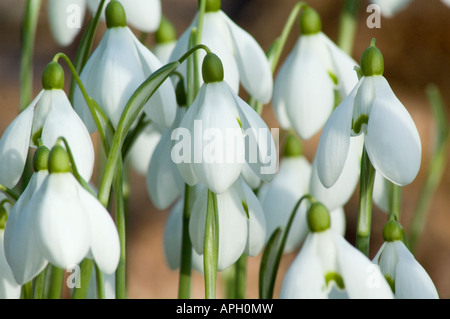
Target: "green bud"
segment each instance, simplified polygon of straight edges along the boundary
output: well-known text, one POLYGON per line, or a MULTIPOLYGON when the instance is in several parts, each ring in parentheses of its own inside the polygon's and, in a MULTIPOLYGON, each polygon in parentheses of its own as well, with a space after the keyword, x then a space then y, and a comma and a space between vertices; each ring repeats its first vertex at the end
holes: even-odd
POLYGON ((316 10, 313 9, 309 7, 308 7, 304 9, 300 15, 300 25, 301 33, 305 35, 307 35, 316 34, 322 30, 321 18, 320 17, 316 10))
POLYGON ((308 210, 307 217, 308 225, 311 232, 321 232, 326 230, 330 228, 331 221, 330 220, 330 215, 328 210, 322 203, 318 202, 313 202, 308 210))
POLYGON ((284 146, 284 151, 283 153, 285 157, 298 157, 302 155, 303 155, 303 148, 301 143, 299 139, 293 134, 289 134, 286 139, 284 146))
POLYGON ((198 5, 200 8, 201 1, 206 1, 205 10, 205 12, 216 12, 220 10, 221 8, 221 0, 200 0, 198 1, 198 5))
POLYGON ((155 36, 155 42, 159 44, 163 43, 172 42, 177 40, 176 32, 174 27, 172 23, 166 18, 165 17, 161 17, 161 21, 158 29, 155 33, 154 38, 155 36))
POLYGON ((373 39, 370 46, 363 52, 360 63, 361 67, 362 74, 365 76, 383 75, 384 69, 384 61, 383 56, 381 52, 375 45, 375 39, 373 39))
POLYGON ((224 77, 224 72, 222 63, 220 59, 216 54, 212 53, 208 53, 205 57, 203 61, 202 68, 202 73, 203 79, 205 83, 219 82, 223 81, 224 77))
POLYGON ((181 79, 180 79, 177 84, 175 89, 177 104, 180 106, 185 106, 187 105, 187 101, 186 92, 184 86, 184 81, 181 79))
POLYGON ((39 147, 38 147, 34 155, 33 160, 33 168, 35 172, 48 169, 48 160, 50 152, 50 150, 45 146, 41 146, 39 147))
POLYGON ((46 67, 43 72, 42 79, 42 85, 45 90, 58 89, 63 89, 64 85, 64 71, 62 67, 59 63, 55 62, 50 62, 46 67))
POLYGON ((128 26, 127 25, 126 14, 124 9, 122 5, 119 1, 113 0, 111 1, 110 1, 105 10, 105 13, 107 28, 122 27, 128 26))
POLYGON ((385 224, 385 225, 383 229, 383 239, 387 242, 392 242, 397 240, 401 240, 403 235, 403 229, 401 225, 396 221, 392 219, 385 224))
POLYGON ((70 172, 70 162, 69 157, 66 151, 63 147, 59 145, 55 145, 50 152, 48 160, 48 167, 49 173, 65 173, 70 172))

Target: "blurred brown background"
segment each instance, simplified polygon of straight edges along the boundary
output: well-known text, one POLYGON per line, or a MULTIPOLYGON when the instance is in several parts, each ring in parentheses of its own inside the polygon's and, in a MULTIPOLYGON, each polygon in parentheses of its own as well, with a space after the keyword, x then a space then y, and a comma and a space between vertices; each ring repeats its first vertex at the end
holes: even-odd
MULTIPOLYGON (((401 222, 407 232, 428 167, 435 128, 425 90, 428 83, 434 83, 440 88, 446 105, 450 101, 450 9, 438 0, 413 0, 409 7, 391 19, 381 18, 381 29, 369 29, 366 25, 368 0, 362 2, 353 56, 357 61, 374 36, 385 59, 385 75, 397 95, 412 115, 421 136, 423 148, 422 167, 416 180, 403 189, 402 215, 401 222)), ((147 194, 144 177, 132 172, 131 177, 131 194, 128 236, 129 280, 129 298, 177 298, 178 273, 167 268, 164 258, 162 239, 165 222, 169 212, 158 211, 153 207, 147 194)), ((416 252, 416 257, 433 279, 441 298, 450 298, 450 218, 448 210, 450 206, 450 176, 447 169, 432 202, 421 241, 416 252)), ((20 24, 25 0, 0 0, 0 132, 2 132, 17 114, 19 102, 20 37, 20 24)), ((266 51, 280 33, 287 18, 296 1, 290 0, 222 0, 223 10, 238 24, 252 34, 266 51)), ((43 6, 39 21, 35 46, 34 67, 35 78, 33 96, 41 89, 40 76, 44 68, 57 52, 65 52, 69 57, 74 58, 77 42, 66 48, 59 47, 50 36, 46 14, 47 1, 43 0, 43 6)), ((197 0, 162 0, 163 13, 176 25, 177 33, 181 34, 191 21, 196 11, 197 0)), ((323 30, 332 40, 336 41, 343 0, 316 0, 307 2, 321 14, 323 30)), ((381 230, 386 219, 385 214, 374 207, 372 233, 371 258, 382 244, 381 230)), ((257 283, 260 257, 249 258, 247 298, 257 298, 257 283)), ((347 237, 350 242, 354 241, 356 220, 357 198, 356 194, 346 206, 348 226, 347 237)), ((193 298, 204 298, 202 276, 193 273, 193 298)), ((283 257, 276 287, 277 294, 285 270, 296 255, 290 254, 283 257)), ((294 27, 282 56, 282 60, 291 49, 298 35, 298 30, 294 27)), ((306 143, 307 157, 312 160, 319 134, 306 143)), ((278 127, 269 105, 262 114, 270 126, 278 127)), ((98 31, 96 41, 100 38, 105 27, 102 23, 98 31)), ((152 45, 152 40, 149 36, 147 44, 152 45)))

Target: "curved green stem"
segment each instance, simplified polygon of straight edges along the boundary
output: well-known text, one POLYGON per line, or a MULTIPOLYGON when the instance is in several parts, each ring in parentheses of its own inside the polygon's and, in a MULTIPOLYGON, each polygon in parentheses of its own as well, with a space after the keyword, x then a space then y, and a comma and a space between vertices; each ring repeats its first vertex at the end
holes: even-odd
POLYGON ((373 188, 375 177, 375 170, 369 158, 364 146, 361 164, 360 185, 359 204, 357 222, 356 247, 367 256, 369 256, 369 246, 371 229, 372 207, 372 200, 373 188))
POLYGON ((21 59, 20 82, 20 111, 24 110, 28 106, 31 101, 33 82, 33 57, 35 37, 37 24, 41 5, 41 0, 27 0, 26 6, 22 24, 21 49, 21 59))
POLYGON ((18 194, 13 190, 1 184, 0 185, 0 191, 2 192, 10 198, 11 198, 15 201, 17 201, 20 196, 20 194, 18 194))

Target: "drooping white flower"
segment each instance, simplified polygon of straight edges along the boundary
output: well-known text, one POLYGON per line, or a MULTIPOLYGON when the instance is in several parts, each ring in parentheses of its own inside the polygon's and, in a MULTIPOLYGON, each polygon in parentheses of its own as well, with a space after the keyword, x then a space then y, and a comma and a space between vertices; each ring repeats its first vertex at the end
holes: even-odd
MULTIPOLYGON (((234 23, 220 8, 220 1, 208 1, 206 5, 206 12, 204 15, 201 42, 210 48, 222 60, 225 71, 225 80, 237 94, 241 83, 249 94, 257 100, 263 103, 269 102, 272 96, 273 84, 272 72, 265 53, 255 39, 247 32, 234 23)), ((179 39, 170 60, 174 60, 180 57, 188 50, 191 31, 194 27, 197 28, 199 15, 197 14, 191 24, 179 39)), ((187 73, 187 63, 183 63, 178 69, 185 77, 187 73)), ((200 52, 201 60, 205 56, 204 52, 200 52)))
POLYGON ((227 82, 223 81, 223 69, 220 61, 215 54, 211 53, 205 57, 203 64, 203 77, 205 82, 202 86, 195 100, 186 113, 178 129, 173 132, 172 139, 177 141, 172 150, 172 160, 178 164, 178 168, 185 182, 191 186, 196 184, 200 181, 215 193, 219 194, 227 190, 237 179, 241 174, 245 162, 263 181, 270 181, 276 171, 277 155, 272 135, 262 118, 230 88, 227 82), (216 65, 209 70, 221 70, 220 74, 208 75, 208 70, 212 65, 216 65))
MULTIPOLYGON (((254 193, 242 179, 238 179, 227 191, 217 195, 217 201, 219 225, 219 229, 218 270, 224 270, 236 262, 243 253, 249 256, 255 256, 259 254, 264 245, 264 241, 266 230, 266 224, 262 208, 257 197, 254 193)), ((207 188, 199 183, 197 192, 190 219, 189 226, 191 241, 194 248, 198 254, 202 255, 204 242, 206 217, 207 211, 207 188)))
POLYGON ((308 224, 311 231, 308 235, 299 253, 287 272, 283 280, 280 297, 284 299, 324 299, 333 297, 357 299, 363 299, 372 298, 376 299, 393 298, 392 292, 378 266, 374 264, 363 254, 349 243, 339 234, 330 229, 330 221, 323 212, 326 211, 326 207, 318 203, 312 205, 308 213, 308 224), (317 207, 321 207, 318 216, 311 216, 312 212, 318 212, 317 207), (331 291, 336 289, 338 294, 331 291))
POLYGON ((71 44, 76 36, 78 35, 82 27, 86 9, 86 0, 49 0, 47 4, 50 30, 57 43, 62 46, 67 46, 71 44))
MULTIPOLYGON (((128 23, 132 26, 141 31, 146 32, 152 32, 156 31, 160 23, 162 11, 161 6, 161 0, 120 0, 120 1, 124 8, 127 18, 128 23)), ((88 0, 88 7, 92 13, 96 13, 100 0, 88 0)), ((105 20, 105 12, 103 12, 101 18, 105 20)), ((110 0, 107 0, 105 6, 110 2, 110 0)))
POLYGON ((409 113, 393 92, 383 74, 383 63, 381 53, 376 47, 372 46, 365 51, 362 59, 363 63, 362 67, 363 75, 353 90, 332 113, 323 130, 320 139, 317 152, 318 173, 320 180, 325 187, 330 187, 335 184, 342 172, 347 158, 352 137, 364 134, 364 146, 370 161, 378 173, 393 183, 402 186, 411 183, 415 178, 419 170, 421 161, 421 142, 417 129, 409 113))
MULTIPOLYGON (((87 129, 72 107, 64 91, 63 92, 63 82, 52 88, 51 86, 44 88, 25 110, 17 116, 5 131, 0 141, 0 183, 11 188, 17 184, 24 169, 29 147, 36 147, 39 139, 50 148, 55 145, 57 138, 64 137, 70 145, 79 173, 86 181, 90 180, 93 170, 95 157, 91 138, 87 129)), ((63 70, 59 64, 53 62, 45 69, 44 74, 55 72, 63 77, 63 70)))
POLYGON ((390 284, 396 299, 439 299, 438 293, 432 280, 425 270, 414 257, 414 256, 405 245, 402 240, 402 230, 400 225, 391 219, 385 226, 383 233, 385 241, 380 248, 373 260, 380 267, 381 271, 390 284))
MULTIPOLYGON (((183 210, 184 206, 184 199, 182 196, 172 208, 166 223, 164 234, 164 250, 166 261, 170 269, 174 270, 180 268, 180 264, 182 245, 183 210)), ((193 247, 192 250, 191 268, 201 273, 203 272, 203 255, 197 253, 193 247)))
POLYGON ((309 139, 322 128, 335 106, 335 90, 337 90, 342 98, 346 97, 358 80, 354 68, 357 64, 354 60, 334 44, 321 30, 320 16, 311 8, 306 8, 302 13, 300 19, 302 30, 302 34, 297 41, 294 48, 282 65, 275 80, 273 102, 274 111, 281 126, 285 129, 293 128, 302 139, 309 139))
MULTIPOLYGON (((126 25, 125 15, 117 17, 113 15, 123 11, 111 9, 121 5, 116 1, 112 1, 107 7, 107 13, 110 12, 111 18, 106 17, 108 26, 99 44, 88 60, 81 73, 80 77, 85 86, 88 93, 102 108, 115 127, 117 126, 123 111, 129 99, 134 92, 151 74, 162 66, 161 62, 140 42, 126 25)), ((176 107, 176 102, 174 90, 171 81, 167 79, 157 90, 144 107, 144 111, 151 120, 164 127, 169 127, 175 119, 176 107)), ((74 96, 74 107, 87 126, 90 132, 94 132, 96 128, 92 116, 78 87, 74 96)))

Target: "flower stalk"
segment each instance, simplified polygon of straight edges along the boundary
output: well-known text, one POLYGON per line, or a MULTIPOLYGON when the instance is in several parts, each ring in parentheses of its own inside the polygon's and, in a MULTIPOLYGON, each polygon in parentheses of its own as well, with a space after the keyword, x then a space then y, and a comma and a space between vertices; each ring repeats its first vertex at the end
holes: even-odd
POLYGON ((204 252, 204 267, 205 289, 205 297, 208 299, 216 299, 216 286, 219 250, 219 222, 218 218, 217 195, 210 190, 208 190, 207 212, 205 229, 204 252))

